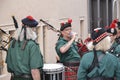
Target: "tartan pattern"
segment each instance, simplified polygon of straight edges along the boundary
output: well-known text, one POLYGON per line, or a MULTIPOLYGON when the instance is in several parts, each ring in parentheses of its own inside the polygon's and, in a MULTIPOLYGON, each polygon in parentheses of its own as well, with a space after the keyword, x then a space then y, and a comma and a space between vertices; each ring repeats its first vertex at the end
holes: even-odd
POLYGON ((77 75, 78 67, 80 66, 74 66, 70 67, 72 66, 67 67, 69 66, 65 66, 65 80, 77 80, 77 75))

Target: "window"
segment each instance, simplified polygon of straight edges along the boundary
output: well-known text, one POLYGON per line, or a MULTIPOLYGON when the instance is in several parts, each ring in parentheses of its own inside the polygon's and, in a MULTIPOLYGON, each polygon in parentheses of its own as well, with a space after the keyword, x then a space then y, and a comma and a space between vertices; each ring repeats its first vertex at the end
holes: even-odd
POLYGON ((97 27, 102 27, 109 26, 112 20, 112 4, 113 0, 90 0, 89 3, 89 14, 90 18, 89 16, 90 20, 89 18, 90 22, 89 20, 90 26, 90 30, 92 30, 97 27))

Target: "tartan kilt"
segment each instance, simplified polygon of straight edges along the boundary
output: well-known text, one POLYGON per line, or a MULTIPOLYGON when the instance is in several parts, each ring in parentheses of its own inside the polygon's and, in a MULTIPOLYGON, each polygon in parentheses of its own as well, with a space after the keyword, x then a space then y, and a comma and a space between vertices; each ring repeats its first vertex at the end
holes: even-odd
POLYGON ((65 80, 77 80, 77 73, 79 65, 79 62, 70 62, 68 63, 63 63, 63 64, 65 67, 65 80))

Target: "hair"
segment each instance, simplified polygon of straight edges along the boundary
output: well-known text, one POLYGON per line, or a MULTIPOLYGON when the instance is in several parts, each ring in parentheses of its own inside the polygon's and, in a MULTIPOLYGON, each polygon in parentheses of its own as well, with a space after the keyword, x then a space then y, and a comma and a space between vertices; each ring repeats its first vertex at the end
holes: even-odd
POLYGON ((96 50, 108 51, 106 50, 110 49, 111 45, 111 40, 109 36, 108 36, 106 37, 97 44, 95 45, 93 45, 93 42, 88 43, 88 45, 87 46, 89 50, 93 50, 94 46, 96 50))
MULTIPOLYGON (((37 39, 37 34, 31 29, 33 28, 26 27, 26 39, 30 40, 28 39, 35 40, 37 39)), ((19 28, 15 31, 15 35, 13 36, 17 41, 20 36, 20 41, 23 41, 24 39, 24 35, 25 37, 24 33, 24 29, 19 28)))

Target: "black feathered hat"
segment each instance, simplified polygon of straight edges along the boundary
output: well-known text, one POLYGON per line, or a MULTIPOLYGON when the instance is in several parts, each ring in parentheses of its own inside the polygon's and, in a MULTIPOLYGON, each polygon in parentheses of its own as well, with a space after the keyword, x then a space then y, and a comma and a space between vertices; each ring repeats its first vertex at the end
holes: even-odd
POLYGON ((68 22, 64 23, 61 23, 61 26, 60 31, 63 31, 65 28, 70 27, 71 27, 72 19, 68 19, 68 22))
POLYGON ((101 28, 98 28, 94 29, 95 30, 91 33, 91 37, 93 40, 93 45, 96 45, 97 44, 106 37, 107 37, 107 33, 105 29, 101 28))
POLYGON ((27 16, 26 18, 22 19, 22 23, 25 25, 29 26, 30 27, 35 27, 39 24, 38 23, 32 16, 27 16))

